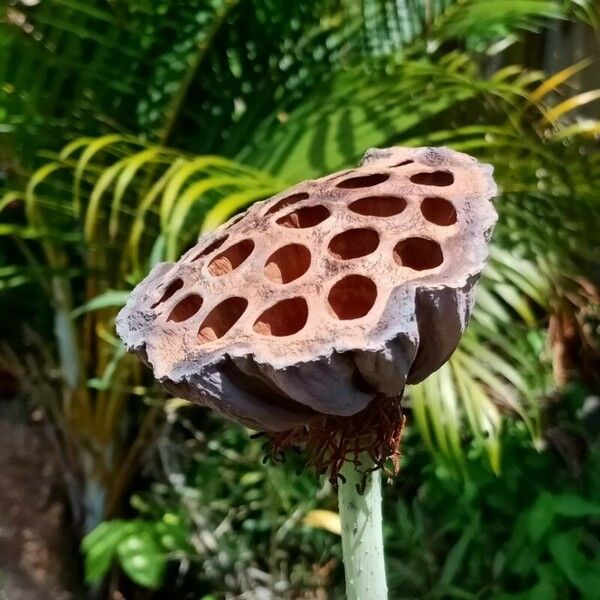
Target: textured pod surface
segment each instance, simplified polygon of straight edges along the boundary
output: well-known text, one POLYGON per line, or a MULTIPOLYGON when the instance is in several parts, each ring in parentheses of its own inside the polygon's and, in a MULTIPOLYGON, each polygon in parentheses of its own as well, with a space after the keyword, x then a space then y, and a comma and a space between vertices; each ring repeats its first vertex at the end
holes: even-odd
POLYGON ((256 204, 201 240, 176 263, 160 263, 134 291, 117 319, 117 331, 129 349, 139 353, 170 392, 211 407, 230 418, 257 429, 281 431, 307 423, 323 414, 349 416, 363 410, 376 395, 401 396, 406 383, 418 382, 440 367, 454 351, 466 326, 473 303, 473 287, 486 261, 490 236, 497 216, 490 200, 496 193, 491 167, 447 148, 395 148, 369 150, 358 168, 301 183, 270 199, 256 204))

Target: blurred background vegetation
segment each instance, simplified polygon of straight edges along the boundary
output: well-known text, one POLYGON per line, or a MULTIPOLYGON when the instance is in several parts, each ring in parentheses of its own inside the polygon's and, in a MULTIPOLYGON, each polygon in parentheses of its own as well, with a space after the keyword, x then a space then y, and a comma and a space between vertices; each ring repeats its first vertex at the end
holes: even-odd
POLYGON ((167 398, 136 359, 127 355, 114 333, 114 318, 131 288, 159 261, 177 259, 198 237, 250 205, 302 180, 355 164, 369 146, 447 145, 493 164, 500 190, 497 206, 500 219, 470 327, 452 360, 424 383, 406 391, 409 423, 401 475, 385 489, 387 556, 391 598, 529 599, 600 598, 600 397, 599 371, 600 75, 600 6, 593 0, 129 0, 7 0, 0 17, 0 421, 37 422, 59 464, 68 525, 61 534, 82 548, 68 556, 73 598, 316 599, 344 597, 334 491, 292 456, 282 465, 264 464, 260 442, 243 430, 181 400, 167 398))

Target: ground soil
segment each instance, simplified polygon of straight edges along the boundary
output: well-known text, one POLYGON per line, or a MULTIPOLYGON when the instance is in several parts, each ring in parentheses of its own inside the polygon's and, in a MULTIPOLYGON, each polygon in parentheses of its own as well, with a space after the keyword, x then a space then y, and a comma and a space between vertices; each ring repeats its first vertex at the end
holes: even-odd
POLYGON ((75 591, 74 583, 78 569, 76 547, 70 523, 60 465, 46 436, 41 422, 36 422, 16 400, 0 400, 0 600, 79 600, 83 597, 75 591))

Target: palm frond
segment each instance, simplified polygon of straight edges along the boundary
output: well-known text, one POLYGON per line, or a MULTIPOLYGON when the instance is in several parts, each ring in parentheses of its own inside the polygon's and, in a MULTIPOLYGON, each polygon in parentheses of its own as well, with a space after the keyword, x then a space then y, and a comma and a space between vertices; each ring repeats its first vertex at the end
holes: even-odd
POLYGON ((148 17, 138 14, 122 20, 103 2, 87 2, 54 0, 31 7, 13 4, 8 6, 5 21, 1 25, 4 48, 0 55, 1 98, 8 111, 8 122, 13 124, 15 145, 21 159, 33 160, 32 148, 53 146, 53 137, 61 140, 65 119, 74 124, 76 132, 83 134, 85 130, 100 132, 109 128, 107 115, 120 115, 120 126, 127 127, 133 125, 120 105, 130 102, 143 91, 144 81, 139 75, 142 63, 147 55, 142 40, 148 17), (27 93, 27 103, 22 103, 19 94, 27 93), (72 111, 78 114, 78 120, 72 120, 72 111))
POLYGON ((462 44, 469 50, 491 54, 504 50, 518 39, 518 34, 524 31, 535 31, 560 19, 576 18, 597 28, 600 24, 600 10, 593 0, 471 0, 362 0, 362 13, 364 49, 371 56, 386 56, 401 51, 417 49, 431 53, 446 43, 462 44))
POLYGON ((140 279, 152 265, 141 260, 175 260, 185 248, 193 244, 200 233, 225 221, 252 202, 270 196, 283 187, 283 182, 235 162, 216 156, 195 157, 160 146, 146 146, 141 141, 121 136, 110 135, 95 139, 77 140, 65 148, 56 159, 38 170, 31 178, 26 195, 27 215, 38 238, 41 234, 49 212, 55 216, 57 208, 62 207, 66 220, 62 220, 55 235, 69 227, 75 236, 96 252, 121 254, 120 269, 113 272, 112 282, 117 287, 140 279), (56 193, 64 181, 65 170, 71 177, 71 194, 56 193), (38 201, 43 190, 51 190, 46 196, 55 198, 47 207, 38 201), (151 252, 158 238, 162 239, 159 254, 151 252))
MULTIPOLYGON (((405 60, 398 64, 387 63, 385 75, 379 72, 371 78, 360 70, 350 70, 332 78, 328 86, 322 85, 319 92, 307 98, 299 109, 285 116, 284 123, 277 117, 256 131, 252 144, 247 145, 239 155, 240 159, 276 173, 284 173, 291 179, 320 174, 346 166, 360 157, 365 148, 410 140, 416 142, 419 132, 427 132, 420 140, 425 141, 432 130, 439 136, 447 132, 447 144, 452 142, 452 130, 442 123, 462 121, 470 106, 482 101, 489 104, 489 118, 499 121, 527 96, 528 88, 521 77, 482 79, 474 61, 464 54, 452 53, 435 63, 425 59, 405 60)), ((518 137, 518 133, 503 129, 504 133, 518 137)), ((484 137, 489 131, 486 126, 481 128, 484 137)))

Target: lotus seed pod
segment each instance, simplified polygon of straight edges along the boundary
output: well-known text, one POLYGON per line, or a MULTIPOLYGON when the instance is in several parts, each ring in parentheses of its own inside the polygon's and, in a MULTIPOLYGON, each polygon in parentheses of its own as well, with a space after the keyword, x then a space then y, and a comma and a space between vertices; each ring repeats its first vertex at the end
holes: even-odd
POLYGON ((361 414, 375 398, 401 398, 406 383, 418 383, 442 365, 456 347, 468 321, 473 303, 473 288, 484 266, 496 214, 490 200, 496 193, 491 167, 447 148, 409 148, 369 149, 358 168, 303 182, 272 198, 258 203, 205 237, 176 263, 160 263, 133 292, 117 320, 117 330, 129 350, 139 353, 168 391, 208 407, 254 429, 277 432, 309 427, 327 415, 338 419, 361 414))

